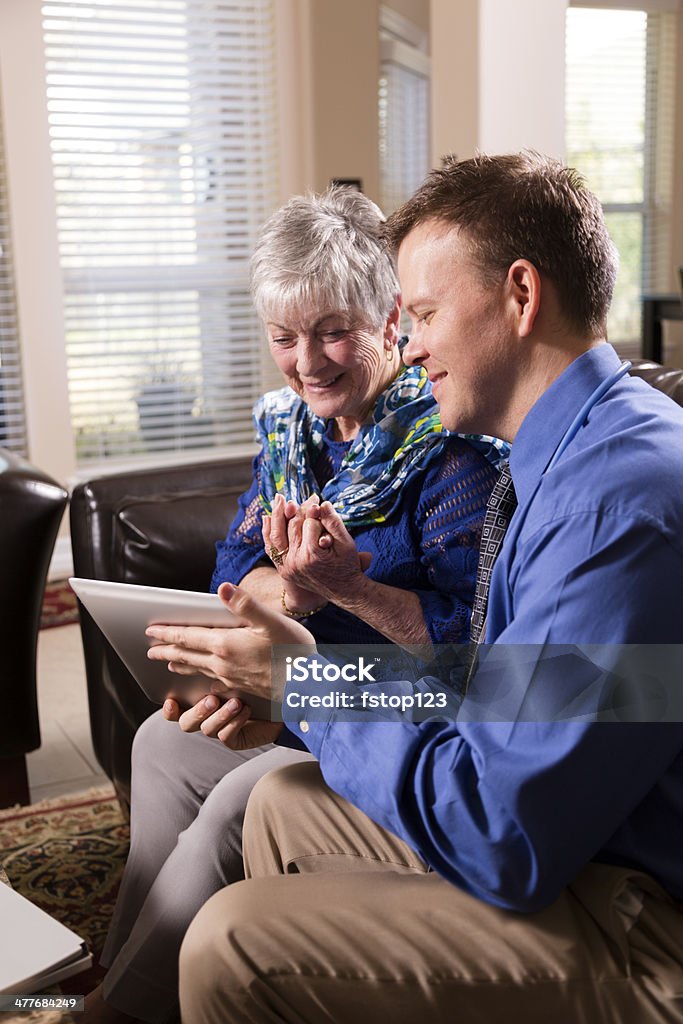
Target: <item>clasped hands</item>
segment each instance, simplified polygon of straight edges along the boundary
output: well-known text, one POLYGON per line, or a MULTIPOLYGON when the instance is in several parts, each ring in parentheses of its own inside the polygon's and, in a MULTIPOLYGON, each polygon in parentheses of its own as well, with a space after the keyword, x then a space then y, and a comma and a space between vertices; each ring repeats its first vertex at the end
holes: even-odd
POLYGON ((321 608, 330 600, 343 603, 344 596, 354 592, 364 578, 364 572, 369 567, 372 555, 358 551, 341 518, 329 502, 320 503, 318 495, 312 496, 299 506, 293 501, 286 501, 279 492, 273 499, 271 515, 263 517, 262 531, 265 549, 272 561, 282 581, 284 601, 286 610, 302 615, 321 608))

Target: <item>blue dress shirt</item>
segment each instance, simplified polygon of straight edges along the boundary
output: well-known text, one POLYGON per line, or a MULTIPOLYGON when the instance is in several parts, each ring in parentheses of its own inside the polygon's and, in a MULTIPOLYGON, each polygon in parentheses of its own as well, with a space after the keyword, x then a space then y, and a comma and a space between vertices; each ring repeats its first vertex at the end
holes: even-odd
MULTIPOLYGON (((319 713, 309 722, 301 711, 285 711, 287 729, 318 757, 327 784, 408 843, 441 875, 487 902, 518 911, 535 911, 550 904, 589 860, 633 866, 652 874, 676 899, 683 899, 683 722, 554 721, 552 716, 510 716, 510 721, 468 720, 467 714, 450 721, 353 721, 342 711, 319 713)), ((506 645, 597 645, 682 644, 683 626, 680 601, 683 577, 683 410, 643 381, 624 376, 596 403, 556 464, 545 471, 580 407, 620 366, 612 346, 603 344, 579 356, 535 404, 523 422, 513 445, 510 466, 519 503, 492 576, 486 638, 492 653, 506 645)), ((540 701, 569 706, 585 685, 580 657, 547 658, 538 674, 540 701)))

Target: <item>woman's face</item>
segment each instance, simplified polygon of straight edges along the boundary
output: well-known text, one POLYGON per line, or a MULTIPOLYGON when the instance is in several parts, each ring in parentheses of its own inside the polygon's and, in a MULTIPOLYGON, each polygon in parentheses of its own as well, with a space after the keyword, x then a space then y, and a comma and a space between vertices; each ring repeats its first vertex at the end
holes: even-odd
POLYGON ((349 439, 356 434, 378 396, 395 376, 400 364, 400 358, 397 347, 399 303, 381 329, 372 328, 354 313, 322 310, 301 312, 267 321, 267 332, 273 358, 290 386, 319 417, 336 420, 343 439, 349 439))

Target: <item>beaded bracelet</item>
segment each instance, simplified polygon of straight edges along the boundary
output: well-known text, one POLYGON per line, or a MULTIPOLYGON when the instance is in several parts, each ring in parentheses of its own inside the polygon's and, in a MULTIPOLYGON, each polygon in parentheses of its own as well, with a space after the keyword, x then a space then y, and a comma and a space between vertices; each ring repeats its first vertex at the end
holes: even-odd
POLYGON ((298 620, 303 620, 315 614, 325 608, 328 602, 325 602, 319 606, 308 611, 302 612, 293 611, 287 607, 285 591, 283 588, 281 596, 281 602, 284 613, 289 617, 298 620))

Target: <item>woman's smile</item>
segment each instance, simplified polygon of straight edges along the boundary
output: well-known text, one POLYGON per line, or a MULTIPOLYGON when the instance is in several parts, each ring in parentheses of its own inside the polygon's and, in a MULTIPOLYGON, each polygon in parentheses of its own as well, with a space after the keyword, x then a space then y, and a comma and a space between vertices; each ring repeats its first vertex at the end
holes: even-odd
POLYGON ((369 324, 358 310, 305 309, 284 315, 276 312, 266 324, 272 355, 289 386, 307 403, 314 414, 326 420, 336 420, 336 428, 345 440, 354 437, 367 418, 374 403, 396 374, 400 365, 400 357, 396 343, 401 304, 397 300, 392 310, 381 325, 369 324))
POLYGON ((302 380, 302 384, 305 390, 315 392, 325 392, 331 390, 340 380, 344 376, 343 372, 329 378, 320 380, 310 381, 302 380))

